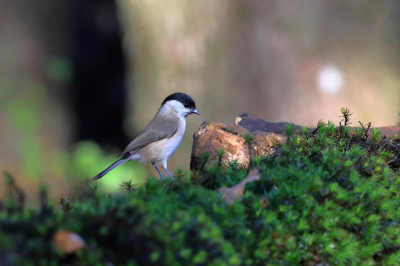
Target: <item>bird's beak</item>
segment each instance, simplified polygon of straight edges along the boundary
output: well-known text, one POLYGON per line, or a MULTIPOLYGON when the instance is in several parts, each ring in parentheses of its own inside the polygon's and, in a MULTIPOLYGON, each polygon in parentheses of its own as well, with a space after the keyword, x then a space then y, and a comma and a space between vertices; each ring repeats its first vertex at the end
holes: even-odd
POLYGON ((196 109, 195 109, 190 112, 198 115, 201 115, 200 111, 199 111, 196 109))

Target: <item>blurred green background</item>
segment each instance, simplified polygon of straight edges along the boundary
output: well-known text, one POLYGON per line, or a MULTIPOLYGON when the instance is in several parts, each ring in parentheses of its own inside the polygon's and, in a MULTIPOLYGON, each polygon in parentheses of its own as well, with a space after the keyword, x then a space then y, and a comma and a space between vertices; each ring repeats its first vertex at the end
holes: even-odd
MULTIPOLYGON (((86 181, 109 165, 129 142, 151 119, 166 96, 177 91, 188 93, 194 98, 203 116, 188 116, 188 126, 182 143, 169 161, 170 173, 180 168, 188 171, 193 133, 204 120, 234 122, 235 117, 245 112, 270 121, 286 121, 304 125, 314 125, 320 119, 337 121, 340 108, 345 106, 352 109, 354 125, 359 120, 378 126, 395 125, 398 121, 397 113, 400 108, 400 2, 396 0, 373 1, 319 0, 290 1, 286 0, 249 1, 177 0, 89 0, 83 1, 17 0, 0 2, 0 169, 6 170, 16 177, 18 183, 33 197, 39 183, 44 182, 50 186, 50 197, 56 199, 63 195, 79 196, 86 181)), ((133 179, 142 183, 149 174, 156 175, 155 170, 149 165, 128 162, 101 179, 101 186, 108 191, 117 190, 121 181, 133 179)), ((4 194, 4 186, 0 185, 0 194, 4 194)))

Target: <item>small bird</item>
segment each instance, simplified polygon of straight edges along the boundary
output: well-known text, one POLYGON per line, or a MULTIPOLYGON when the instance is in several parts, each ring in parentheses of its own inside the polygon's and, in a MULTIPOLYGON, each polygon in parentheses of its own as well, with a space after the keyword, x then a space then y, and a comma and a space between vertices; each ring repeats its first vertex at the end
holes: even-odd
POLYGON ((155 116, 150 122, 134 139, 125 149, 120 155, 122 157, 92 179, 95 180, 99 179, 116 167, 129 160, 138 160, 142 165, 150 161, 164 180, 164 177, 157 165, 158 162, 168 175, 173 178, 167 168, 167 161, 179 145, 184 135, 186 124, 186 117, 190 114, 202 115, 197 109, 194 101, 190 96, 184 93, 174 93, 165 98, 155 116))

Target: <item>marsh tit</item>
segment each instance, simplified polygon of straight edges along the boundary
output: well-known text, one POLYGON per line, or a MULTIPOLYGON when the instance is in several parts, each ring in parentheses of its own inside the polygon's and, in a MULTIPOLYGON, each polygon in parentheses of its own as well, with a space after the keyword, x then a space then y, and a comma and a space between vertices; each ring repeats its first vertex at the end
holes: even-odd
POLYGON ((138 160, 142 165, 150 161, 164 180, 164 177, 157 165, 158 162, 168 175, 172 178, 172 176, 167 169, 167 161, 174 152, 182 140, 185 131, 186 123, 186 117, 190 114, 202 115, 196 108, 195 102, 189 95, 182 93, 174 93, 165 98, 155 116, 150 122, 134 139, 125 149, 121 154, 122 157, 92 179, 95 180, 99 179, 116 167, 129 160, 138 160))

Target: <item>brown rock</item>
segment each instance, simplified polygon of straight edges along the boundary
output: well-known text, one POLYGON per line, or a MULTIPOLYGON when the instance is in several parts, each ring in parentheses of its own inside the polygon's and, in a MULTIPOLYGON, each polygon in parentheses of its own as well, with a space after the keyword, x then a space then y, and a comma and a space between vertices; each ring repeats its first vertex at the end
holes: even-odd
POLYGON ((282 135, 273 133, 258 131, 251 132, 241 126, 209 121, 203 123, 194 135, 194 140, 192 150, 191 161, 190 166, 191 170, 199 170, 203 167, 204 161, 204 156, 206 152, 210 152, 210 156, 204 166, 206 169, 217 163, 219 159, 218 154, 219 150, 223 149, 225 152, 222 157, 222 164, 226 165, 230 161, 236 160, 240 165, 247 165, 249 162, 249 148, 245 141, 245 134, 250 132, 254 139, 251 142, 251 156, 257 156, 273 152, 270 147, 275 141, 284 141, 285 137, 282 135))
MULTIPOLYGON (((221 148, 225 152, 222 157, 222 164, 226 164, 230 161, 236 160, 240 165, 247 165, 249 162, 249 150, 248 146, 245 142, 245 137, 246 133, 250 133, 253 137, 251 144, 251 156, 257 156, 267 154, 274 152, 271 148, 272 144, 276 142, 283 142, 286 140, 285 133, 287 125, 291 125, 293 129, 293 133, 296 134, 300 132, 302 127, 294 124, 281 122, 277 123, 271 123, 250 115, 243 114, 236 118, 236 125, 209 121, 202 124, 199 129, 194 135, 194 140, 192 150, 190 166, 190 170, 202 170, 203 164, 206 169, 217 163, 219 159, 218 153, 221 148), (204 156, 206 152, 210 152, 210 157, 204 165, 204 156)), ((387 127, 379 127, 382 135, 389 137, 400 132, 400 127, 392 126, 387 127)), ((316 128, 308 128, 309 132, 313 132, 316 128)), ((355 132, 355 127, 350 127, 351 132, 355 132)))

